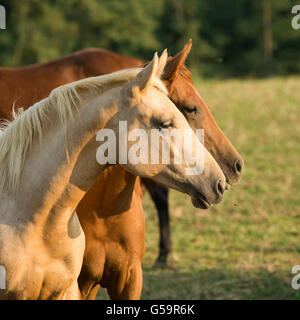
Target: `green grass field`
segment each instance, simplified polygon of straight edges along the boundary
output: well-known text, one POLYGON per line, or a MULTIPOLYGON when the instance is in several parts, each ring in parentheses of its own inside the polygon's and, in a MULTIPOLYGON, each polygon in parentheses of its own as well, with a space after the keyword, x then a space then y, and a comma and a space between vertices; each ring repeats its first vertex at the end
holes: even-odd
MULTIPOLYGON (((196 209, 192 205, 188 196, 172 191, 170 197, 173 250, 168 269, 152 269, 158 250, 158 232, 156 211, 148 195, 144 198, 144 206, 146 217, 146 251, 143 265, 144 273, 144 282, 142 299, 300 299, 300 292, 291 288, 291 268, 300 262, 300 127, 300 78, 276 78, 264 80, 235 80, 197 81, 197 89, 210 107, 218 123, 245 160, 245 166, 243 178, 240 183, 227 192, 222 203, 206 211, 196 209)), ((103 291, 98 298, 105 297, 103 291)))

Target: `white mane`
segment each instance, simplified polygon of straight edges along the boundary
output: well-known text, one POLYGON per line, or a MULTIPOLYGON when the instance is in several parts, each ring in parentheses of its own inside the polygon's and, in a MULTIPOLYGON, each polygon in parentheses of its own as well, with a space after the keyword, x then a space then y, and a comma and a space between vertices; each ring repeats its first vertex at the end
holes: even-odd
MULTIPOLYGON (((14 194, 17 190, 26 157, 31 148, 35 136, 41 138, 43 131, 47 130, 51 124, 49 119, 51 119, 50 114, 56 113, 60 120, 61 125, 65 131, 67 121, 73 116, 77 109, 83 89, 93 90, 100 94, 116 85, 121 85, 133 79, 141 70, 141 68, 128 69, 102 76, 89 78, 74 82, 57 88, 52 91, 49 97, 35 104, 26 111, 21 110, 16 113, 13 111, 14 120, 11 122, 6 122, 0 126, 0 193, 4 190, 14 194)), ((157 77, 156 85, 166 90, 162 82, 157 77)))

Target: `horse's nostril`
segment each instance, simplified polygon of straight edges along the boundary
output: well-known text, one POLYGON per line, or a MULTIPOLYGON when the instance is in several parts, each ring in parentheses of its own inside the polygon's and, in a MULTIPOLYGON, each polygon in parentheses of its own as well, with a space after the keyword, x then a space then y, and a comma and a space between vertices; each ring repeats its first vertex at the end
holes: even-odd
POLYGON ((223 187, 222 182, 220 179, 217 184, 217 189, 219 194, 223 195, 224 191, 225 193, 225 188, 223 187))
POLYGON ((242 171, 243 167, 243 163, 241 159, 237 159, 235 163, 235 170, 237 174, 240 174, 242 171))

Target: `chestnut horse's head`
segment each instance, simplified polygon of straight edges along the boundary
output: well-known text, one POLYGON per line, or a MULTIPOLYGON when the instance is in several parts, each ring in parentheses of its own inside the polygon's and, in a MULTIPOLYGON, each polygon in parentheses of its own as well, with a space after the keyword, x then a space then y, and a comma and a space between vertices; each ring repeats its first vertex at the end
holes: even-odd
POLYGON ((242 158, 222 131, 218 126, 208 107, 199 94, 193 83, 191 72, 183 65, 190 51, 192 43, 190 40, 183 50, 178 53, 173 57, 169 57, 167 64, 164 71, 163 79, 169 89, 169 94, 170 98, 181 112, 182 112, 193 129, 204 129, 204 143, 206 148, 215 159, 221 168, 229 185, 237 183, 241 177, 244 162, 242 158))

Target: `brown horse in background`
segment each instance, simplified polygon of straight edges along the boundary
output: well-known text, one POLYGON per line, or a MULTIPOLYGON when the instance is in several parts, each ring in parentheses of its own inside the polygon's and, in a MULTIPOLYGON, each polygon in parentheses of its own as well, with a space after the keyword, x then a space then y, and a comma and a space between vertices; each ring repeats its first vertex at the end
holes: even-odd
MULTIPOLYGON (((79 279, 79 283, 84 297, 94 297, 100 285, 107 288, 111 298, 139 298, 141 290, 141 261, 144 250, 144 221, 138 180, 118 166, 114 166, 104 173, 97 181, 87 194, 78 207, 77 213, 85 233, 87 246, 82 271, 79 279)), ((10 118, 12 104, 26 107, 43 98, 55 87, 64 83, 87 77, 141 64, 141 61, 118 55, 104 50, 90 49, 81 51, 67 57, 42 65, 35 65, 23 68, 11 69, 4 68, 0 69, 1 86, 0 91, 3 97, 5 93, 8 98, 1 100, 0 105, 3 109, 0 115, 4 118, 10 118), (11 92, 14 80, 19 82, 18 88, 25 88, 23 92, 11 92), (45 88, 40 88, 43 83, 47 83, 45 88)), ((236 182, 239 178, 242 166, 242 160, 215 122, 207 107, 193 86, 190 72, 184 66, 184 62, 189 52, 191 43, 184 50, 169 60, 165 70, 164 78, 170 89, 170 97, 184 114, 193 128, 203 128, 205 132, 205 145, 218 162, 230 184, 236 182), (237 171, 237 162, 241 167, 237 171)), ((153 184, 149 184, 153 199, 153 184)))

